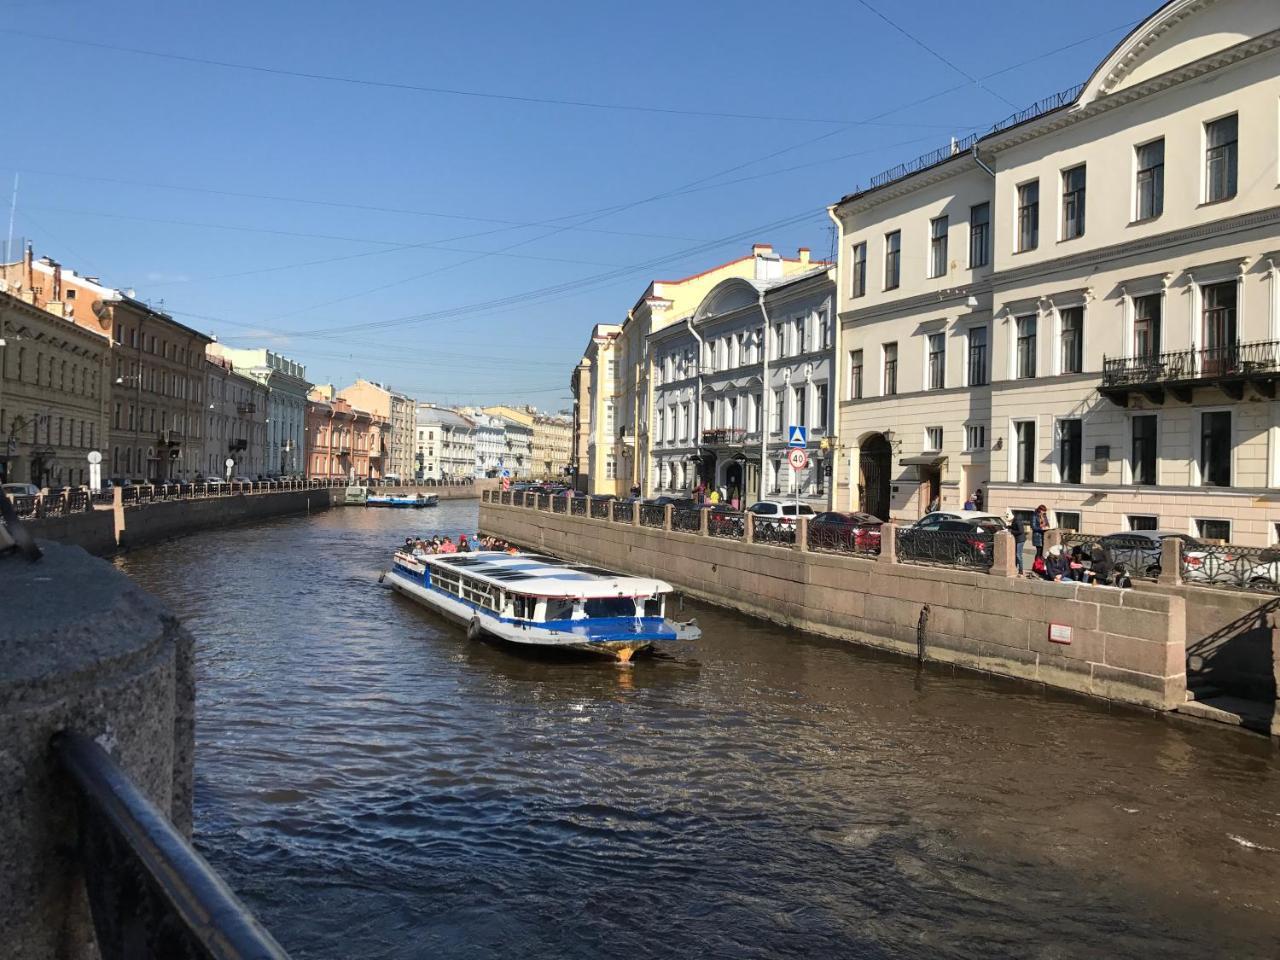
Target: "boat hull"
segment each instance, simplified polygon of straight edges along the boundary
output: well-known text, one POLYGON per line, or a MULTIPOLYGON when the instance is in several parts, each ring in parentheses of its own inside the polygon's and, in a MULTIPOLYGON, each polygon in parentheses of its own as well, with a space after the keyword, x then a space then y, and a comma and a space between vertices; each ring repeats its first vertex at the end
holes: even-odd
POLYGON ((393 590, 457 623, 466 627, 471 639, 492 638, 524 648, 580 653, 626 663, 638 656, 652 652, 655 646, 680 640, 695 640, 700 634, 695 624, 675 624, 659 618, 620 618, 602 626, 586 621, 549 625, 503 619, 487 610, 433 588, 419 576, 395 566, 385 576, 385 581, 393 590))

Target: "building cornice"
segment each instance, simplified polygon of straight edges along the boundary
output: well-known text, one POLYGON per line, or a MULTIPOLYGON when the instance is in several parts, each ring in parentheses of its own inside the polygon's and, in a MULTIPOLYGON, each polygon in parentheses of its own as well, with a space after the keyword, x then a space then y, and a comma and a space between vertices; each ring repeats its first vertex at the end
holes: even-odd
MULTIPOLYGON (((906 312, 914 312, 925 308, 946 309, 948 304, 957 304, 963 306, 970 296, 979 297, 992 294, 994 286, 990 275, 968 285, 916 295, 870 307, 848 309, 840 312, 839 318, 842 323, 854 323, 866 320, 876 320, 906 312)), ((991 307, 981 305, 973 308, 964 307, 969 311, 981 313, 991 307)))

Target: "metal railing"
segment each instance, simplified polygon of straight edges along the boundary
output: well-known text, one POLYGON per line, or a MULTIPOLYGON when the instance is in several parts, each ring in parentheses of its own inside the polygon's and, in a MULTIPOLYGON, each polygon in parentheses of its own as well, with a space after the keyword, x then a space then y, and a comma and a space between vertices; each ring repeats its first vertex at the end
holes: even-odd
POLYGON ((756 543, 790 547, 796 544, 796 526, 756 517, 753 526, 752 541, 756 543))
POLYGON ((1059 109, 1072 103, 1078 98, 1084 87, 1084 83, 1079 83, 1060 92, 1041 99, 1031 106, 1011 115, 993 125, 987 135, 1001 131, 1059 109))
POLYGON ((992 566, 994 555, 994 533, 976 528, 972 531, 944 531, 922 530, 909 528, 896 528, 896 544, 897 558, 900 563, 919 564, 986 569, 992 566))
POLYGON ((66 732, 54 736, 53 754, 75 788, 79 816, 78 851, 100 956, 105 960, 183 960, 198 958, 287 960, 287 954, 214 871, 101 746, 85 734, 66 732))
POLYGON ((1103 388, 1116 387, 1270 375, 1280 373, 1280 341, 1270 340, 1225 345, 1220 347, 1186 350, 1118 358, 1104 358, 1102 384, 1103 388))
POLYGON ((633 523, 634 510, 635 504, 630 501, 614 501, 613 512, 613 517, 616 522, 627 523, 633 523))
POLYGON ((810 550, 832 552, 874 557, 879 555, 881 538, 879 529, 874 527, 858 527, 835 523, 815 522, 811 520, 808 526, 808 546, 810 550))
POLYGON ((605 499, 592 499, 590 502, 589 515, 595 519, 607 519, 609 512, 609 501, 605 499))
POLYGON ((702 443, 712 445, 741 444, 746 436, 746 430, 739 428, 715 428, 702 431, 702 443))
POLYGON ((981 136, 975 133, 919 156, 912 160, 898 164, 872 177, 870 181, 870 189, 874 189, 916 172, 929 168, 950 158, 969 151, 981 136))
POLYGON ((701 526, 702 508, 694 507, 675 507, 672 512, 672 530, 689 533, 701 533, 701 526))
POLYGON ((665 507, 654 504, 640 503, 639 508, 639 521, 641 526, 656 528, 663 528, 665 524, 665 507))
POLYGON ((1280 547, 1244 547, 1233 545, 1183 544, 1181 555, 1181 575, 1183 582, 1189 585, 1220 587, 1268 593, 1280 593, 1280 547))
POLYGON ((745 515, 740 511, 718 510, 713 509, 708 512, 707 521, 707 530, 709 536, 720 538, 741 540, 745 533, 745 515))
POLYGON ((568 500, 563 496, 553 496, 551 499, 551 511, 554 513, 568 513, 568 500))
POLYGON ((570 514, 578 516, 586 516, 588 512, 588 499, 584 496, 577 496, 570 500, 570 514))

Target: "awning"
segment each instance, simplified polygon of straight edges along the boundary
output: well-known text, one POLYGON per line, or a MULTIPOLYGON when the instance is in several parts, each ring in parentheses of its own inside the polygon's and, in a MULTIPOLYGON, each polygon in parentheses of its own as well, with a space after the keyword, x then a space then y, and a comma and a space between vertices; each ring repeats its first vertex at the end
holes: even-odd
POLYGON ((939 467, 946 463, 947 456, 934 453, 935 454, 923 454, 900 458, 899 463, 903 466, 912 466, 939 467))

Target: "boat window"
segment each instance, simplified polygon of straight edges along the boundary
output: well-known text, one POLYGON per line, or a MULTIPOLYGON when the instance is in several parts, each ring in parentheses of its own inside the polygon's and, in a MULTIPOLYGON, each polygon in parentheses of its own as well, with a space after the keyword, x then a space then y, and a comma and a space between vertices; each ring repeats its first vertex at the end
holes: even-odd
POLYGON ((615 597, 611 598, 597 598, 585 600, 585 614, 590 618, 625 617, 634 617, 636 613, 636 607, 634 599, 629 597, 615 597))
POLYGON ((496 586, 474 578, 465 576, 460 578, 460 591, 458 595, 465 600, 487 609, 497 611, 500 607, 499 591, 496 586))
POLYGON ((659 595, 646 598, 644 602, 644 616, 649 617, 663 617, 663 597, 659 595))
POLYGON ((513 611, 514 618, 519 619, 533 619, 535 615, 536 599, 531 597, 517 595, 512 597, 513 611))
POLYGON ((545 620, 549 621, 558 620, 567 620, 572 618, 575 605, 573 599, 563 599, 549 598, 546 602, 546 609, 545 620))

